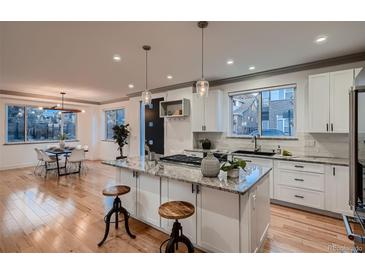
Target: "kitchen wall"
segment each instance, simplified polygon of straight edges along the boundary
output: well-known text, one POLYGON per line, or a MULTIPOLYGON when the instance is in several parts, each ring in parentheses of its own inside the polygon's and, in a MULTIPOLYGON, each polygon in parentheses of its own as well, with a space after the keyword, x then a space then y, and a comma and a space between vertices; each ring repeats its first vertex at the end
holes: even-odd
MULTIPOLYGON (((266 150, 275 148, 279 145, 284 149, 291 151, 296 154, 337 157, 348 157, 348 134, 310 134, 305 132, 308 126, 308 119, 306 119, 308 111, 308 75, 321 73, 365 66, 365 62, 358 62, 356 63, 348 64, 317 69, 290 73, 253 79, 220 86, 213 89, 222 89, 228 97, 228 92, 241 91, 281 85, 293 84, 297 84, 296 95, 296 139, 292 140, 259 139, 258 143, 266 150)), ((226 133, 194 133, 194 142, 197 147, 199 139, 206 138, 210 139, 216 148, 223 149, 239 149, 252 148, 253 144, 251 139, 237 138, 228 138, 226 133)), ((223 106, 225 112, 228 113, 228 102, 223 106)), ((228 126, 229 122, 227 117, 225 124, 228 126)))
MULTIPOLYGON (((47 106, 52 106, 60 102, 56 102, 41 100, 32 100, 25 98, 21 99, 17 98, 5 97, 0 97, 0 170, 5 169, 15 168, 35 165, 37 163, 36 154, 33 148, 46 148, 47 145, 57 145, 57 143, 18 144, 7 145, 5 140, 6 136, 5 132, 6 128, 5 120, 6 118, 6 104, 34 105, 47 106)), ((85 155, 89 159, 98 159, 96 131, 97 133, 97 124, 96 107, 88 105, 68 104, 65 106, 79 109, 83 109, 87 112, 78 114, 78 122, 77 134, 79 142, 71 143, 75 145, 77 144, 88 145, 89 147, 89 152, 85 155)))

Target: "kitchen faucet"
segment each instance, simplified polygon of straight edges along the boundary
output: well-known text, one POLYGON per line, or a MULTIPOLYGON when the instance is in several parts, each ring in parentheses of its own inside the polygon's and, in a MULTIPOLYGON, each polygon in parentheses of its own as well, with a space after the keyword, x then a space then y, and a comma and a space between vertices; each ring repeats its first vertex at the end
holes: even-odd
POLYGON ((257 144, 257 137, 261 137, 260 136, 259 134, 255 134, 254 136, 253 134, 252 141, 254 144, 254 152, 257 152, 261 150, 261 144, 259 147, 257 144))

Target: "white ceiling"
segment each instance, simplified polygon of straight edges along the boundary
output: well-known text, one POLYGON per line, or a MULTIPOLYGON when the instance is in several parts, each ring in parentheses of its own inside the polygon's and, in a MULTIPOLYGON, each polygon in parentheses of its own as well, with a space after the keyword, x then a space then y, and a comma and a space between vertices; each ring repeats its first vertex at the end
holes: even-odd
MULTIPOLYGON (((152 49, 149 56, 149 88, 155 88, 195 80, 200 77, 201 33, 194 22, 0 22, 0 29, 0 89, 49 95, 58 95, 61 90, 65 90, 70 98, 84 99, 98 102, 125 97, 126 94, 144 90, 144 53, 141 47, 145 44, 151 45, 152 49), (117 53, 121 55, 122 60, 119 64, 112 61, 112 56, 117 53), (136 87, 132 90, 127 87, 130 82, 136 87), (172 81, 165 78, 169 74, 173 75, 172 81)), ((247 67, 253 65, 257 68, 254 72, 314 61, 359 52, 365 50, 365 22, 210 22, 205 32, 205 72, 207 80, 223 78, 252 73, 247 67), (328 34, 328 42, 319 46, 312 41, 320 34, 328 34), (229 67, 225 62, 231 57, 235 63, 229 67)))

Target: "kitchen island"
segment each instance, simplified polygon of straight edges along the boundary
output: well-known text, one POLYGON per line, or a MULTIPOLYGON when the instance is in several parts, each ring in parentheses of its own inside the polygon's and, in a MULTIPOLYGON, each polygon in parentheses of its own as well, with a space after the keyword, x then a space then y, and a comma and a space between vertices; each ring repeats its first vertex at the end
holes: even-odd
POLYGON ((203 177, 199 168, 191 166, 165 163, 152 161, 146 161, 142 158, 136 157, 119 160, 103 161, 103 164, 111 165, 116 167, 116 183, 131 186, 131 192, 121 198, 124 205, 133 217, 167 233, 171 232, 173 221, 161 218, 158 214, 158 208, 162 203, 173 200, 180 200, 192 203, 196 209, 195 215, 181 221, 185 235, 189 238, 196 247, 209 252, 255 252, 259 251, 265 239, 269 225, 270 217, 269 176, 271 169, 252 164, 248 164, 245 170, 241 170, 239 178, 235 179, 227 178, 226 173, 222 171, 217 178, 211 178, 203 177))

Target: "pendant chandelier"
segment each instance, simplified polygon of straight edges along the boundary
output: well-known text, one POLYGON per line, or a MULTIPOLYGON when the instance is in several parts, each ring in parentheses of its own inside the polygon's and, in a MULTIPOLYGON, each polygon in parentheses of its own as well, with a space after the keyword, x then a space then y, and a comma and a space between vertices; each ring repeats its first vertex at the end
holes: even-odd
POLYGON ((152 101, 152 95, 150 91, 148 89, 148 51, 152 50, 150 49, 152 48, 148 45, 144 45, 143 47, 143 51, 144 49, 146 54, 145 57, 145 89, 142 93, 142 102, 146 105, 150 105, 152 101))
POLYGON ((201 49, 202 51, 201 56, 202 60, 201 65, 201 79, 196 82, 196 93, 200 95, 201 97, 206 96, 208 95, 209 89, 209 82, 204 79, 204 27, 205 29, 208 25, 208 22, 204 21, 200 21, 199 23, 198 21, 198 27, 201 28, 201 37, 202 35, 201 44, 202 48, 201 49))
POLYGON ((58 105, 49 108, 45 108, 41 107, 39 109, 57 110, 61 113, 80 113, 80 112, 84 113, 86 111, 84 110, 83 110, 67 108, 64 107, 64 96, 67 94, 64 92, 60 92, 61 96, 61 104, 56 104, 58 105))

